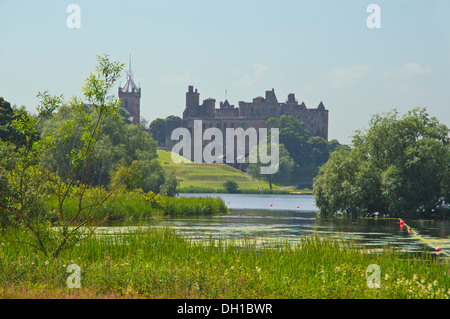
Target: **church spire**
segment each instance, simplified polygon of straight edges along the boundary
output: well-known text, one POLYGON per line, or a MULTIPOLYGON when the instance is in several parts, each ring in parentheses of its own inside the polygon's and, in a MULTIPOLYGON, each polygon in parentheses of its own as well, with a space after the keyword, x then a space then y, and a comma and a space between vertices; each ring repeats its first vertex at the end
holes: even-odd
POLYGON ((131 65, 131 56, 130 54, 129 61, 129 71, 126 71, 127 75, 127 79, 125 83, 122 87, 122 91, 125 92, 138 92, 139 90, 138 86, 134 83, 133 77, 134 73, 132 72, 131 65))

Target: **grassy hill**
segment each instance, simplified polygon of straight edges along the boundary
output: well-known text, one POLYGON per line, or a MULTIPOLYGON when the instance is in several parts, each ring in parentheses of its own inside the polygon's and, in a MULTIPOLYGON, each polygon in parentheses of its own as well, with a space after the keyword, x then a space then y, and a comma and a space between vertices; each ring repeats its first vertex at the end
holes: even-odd
MULTIPOLYGON (((172 152, 161 150, 157 150, 158 160, 165 171, 170 172, 175 170, 177 178, 180 182, 179 189, 181 192, 190 190, 205 191, 215 191, 223 189, 223 183, 227 180, 232 180, 238 183, 240 191, 257 191, 258 189, 269 190, 269 184, 261 181, 255 180, 245 174, 241 171, 226 164, 210 163, 197 163, 191 162, 178 164, 173 162, 172 157, 172 152)), ((286 187, 274 185, 273 188, 276 189, 284 188, 286 187)), ((179 154, 174 153, 173 156, 180 158, 179 154)), ((292 187, 289 191, 295 190, 292 187)))

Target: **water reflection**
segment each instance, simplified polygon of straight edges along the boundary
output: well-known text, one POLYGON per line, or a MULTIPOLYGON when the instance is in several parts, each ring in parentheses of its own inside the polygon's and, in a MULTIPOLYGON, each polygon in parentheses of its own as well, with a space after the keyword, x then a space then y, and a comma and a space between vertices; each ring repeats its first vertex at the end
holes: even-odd
POLYGON ((116 230, 130 229, 127 227, 159 227, 170 226, 186 236, 195 239, 202 239, 211 236, 218 238, 254 238, 256 245, 269 241, 284 239, 294 242, 299 240, 304 236, 309 236, 314 233, 323 236, 338 238, 350 239, 373 250, 380 250, 389 245, 397 247, 406 252, 423 252, 425 248, 430 249, 439 246, 444 253, 450 254, 450 229, 448 221, 405 220, 406 224, 414 229, 415 233, 408 233, 406 229, 400 230, 398 219, 368 219, 328 218, 318 217, 318 211, 312 195, 258 195, 224 194, 188 194, 184 196, 220 196, 232 210, 229 214, 206 216, 195 216, 157 219, 147 221, 114 223, 100 231, 111 231, 111 226, 116 230))

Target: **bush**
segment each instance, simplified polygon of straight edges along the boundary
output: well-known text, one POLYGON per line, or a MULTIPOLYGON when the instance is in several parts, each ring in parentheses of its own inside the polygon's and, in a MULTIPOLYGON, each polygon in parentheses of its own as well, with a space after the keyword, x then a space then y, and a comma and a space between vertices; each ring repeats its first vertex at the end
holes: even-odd
POLYGON ((227 180, 223 185, 228 193, 240 193, 239 188, 238 183, 232 180, 227 180))

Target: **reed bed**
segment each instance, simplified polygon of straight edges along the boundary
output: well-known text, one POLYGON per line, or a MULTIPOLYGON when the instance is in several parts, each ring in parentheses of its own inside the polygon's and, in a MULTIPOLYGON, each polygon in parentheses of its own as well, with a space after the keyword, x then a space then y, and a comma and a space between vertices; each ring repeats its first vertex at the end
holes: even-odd
MULTIPOLYGON (((144 193, 140 191, 126 192, 117 194, 106 201, 98 210, 96 214, 98 219, 118 220, 150 218, 167 215, 192 215, 222 213, 227 213, 227 207, 221 198, 204 197, 200 198, 172 197, 166 197, 150 193, 144 193)), ((64 215, 68 218, 70 218, 77 212, 78 206, 77 198, 68 198, 64 205, 64 215)), ((83 205, 88 207, 99 201, 97 193, 87 194, 84 200, 83 205)), ((57 207, 57 200, 54 198, 48 201, 47 205, 48 211, 54 211, 57 207)), ((90 213, 91 209, 87 209, 80 214, 80 219, 90 213)), ((59 217, 55 214, 55 218, 59 217)))
POLYGON ((171 228, 157 229, 153 228, 126 233, 112 234, 90 238, 62 254, 57 260, 46 259, 27 246, 4 242, 0 247, 0 283, 3 289, 2 298, 27 296, 36 298, 58 296, 84 298, 291 298, 450 298, 450 282, 448 264, 427 254, 415 255, 406 255, 392 248, 386 248, 382 253, 374 254, 365 250, 351 242, 313 236, 304 238, 299 242, 280 241, 255 248, 254 238, 205 239, 200 241, 190 240, 181 236, 171 228), (76 263, 81 269, 81 289, 67 289, 67 265, 76 263), (377 264, 381 271, 379 288, 370 288, 367 283, 369 276, 367 266, 377 264))

